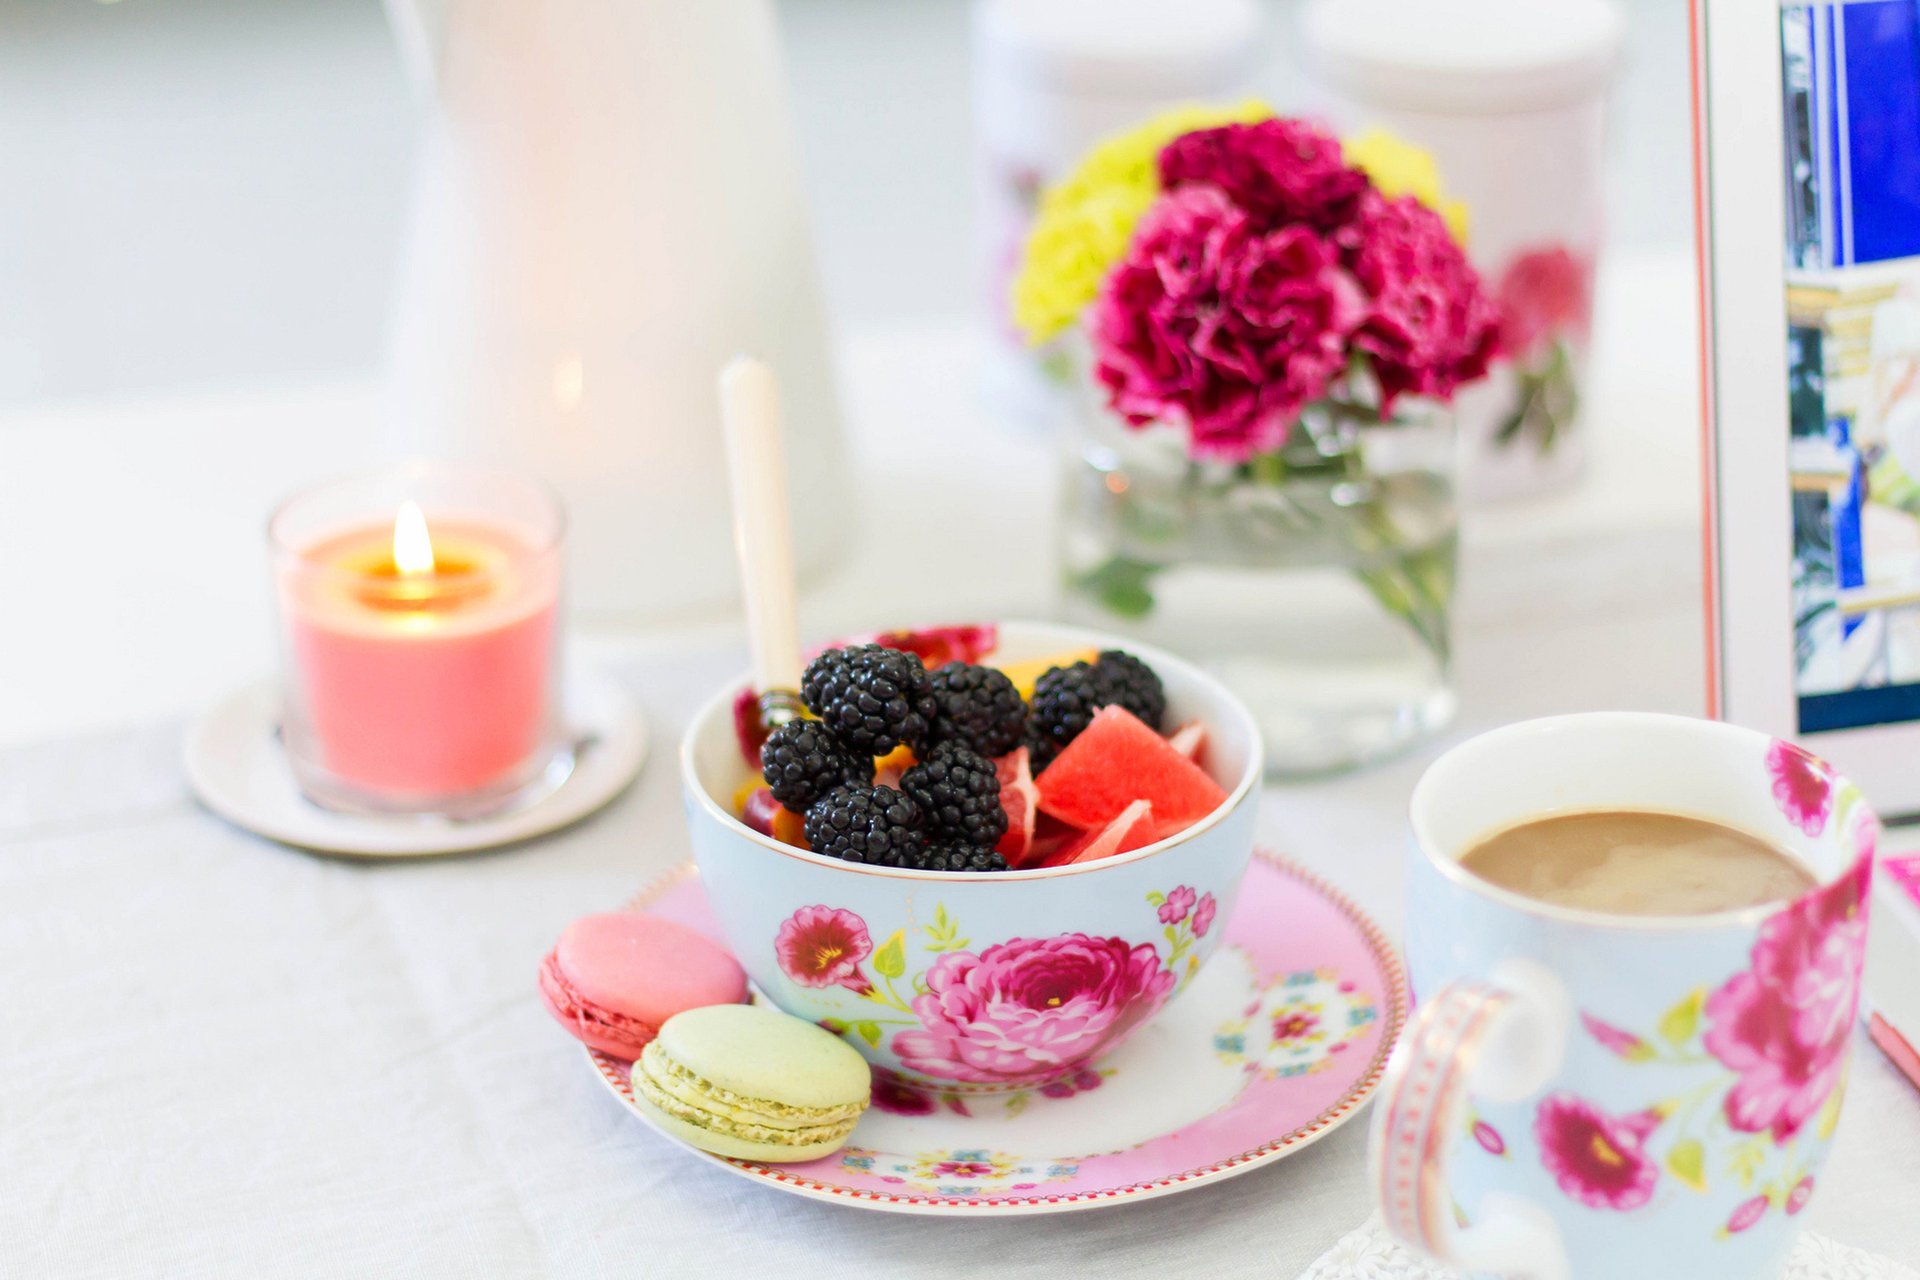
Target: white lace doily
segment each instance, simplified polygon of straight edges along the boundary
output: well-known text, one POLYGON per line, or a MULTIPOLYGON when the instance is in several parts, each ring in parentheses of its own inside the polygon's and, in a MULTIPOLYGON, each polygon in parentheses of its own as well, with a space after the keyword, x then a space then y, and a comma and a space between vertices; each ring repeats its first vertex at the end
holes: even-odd
MULTIPOLYGON (((1461 1272, 1418 1259, 1389 1237, 1377 1217, 1371 1218, 1341 1239, 1303 1273, 1299 1280, 1465 1280, 1461 1272)), ((1812 1233, 1804 1233, 1790 1257, 1782 1280, 1920 1280, 1920 1272, 1884 1256, 1869 1253, 1812 1233)))

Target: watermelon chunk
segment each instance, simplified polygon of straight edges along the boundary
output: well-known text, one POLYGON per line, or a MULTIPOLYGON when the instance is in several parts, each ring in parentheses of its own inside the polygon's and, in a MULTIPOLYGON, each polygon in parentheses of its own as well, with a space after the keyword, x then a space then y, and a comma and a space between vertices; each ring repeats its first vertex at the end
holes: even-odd
POLYGON ((1188 759, 1198 764, 1205 749, 1207 741, 1207 730, 1203 722, 1195 720, 1183 725, 1167 739, 1173 748, 1188 759))
POLYGON ((1137 800, 1128 805, 1113 821, 1100 830, 1087 832, 1068 847, 1056 860, 1055 865, 1065 865, 1077 862, 1092 861, 1130 851, 1152 843, 1159 838, 1150 800, 1137 800))
POLYGON ((1162 836, 1181 830, 1213 812, 1228 798, 1214 779, 1133 714, 1116 705, 1100 709, 1088 727, 1071 742, 1037 780, 1040 810, 1086 831, 1107 827, 1137 800, 1149 800, 1162 836))
POLYGON ((1028 748, 1021 747, 995 761, 995 772, 1000 785, 1000 799, 1007 816, 1007 829, 995 848, 1004 855, 1010 869, 1019 869, 1026 865, 1032 853, 1038 812, 1037 807, 1038 793, 1031 773, 1028 748))

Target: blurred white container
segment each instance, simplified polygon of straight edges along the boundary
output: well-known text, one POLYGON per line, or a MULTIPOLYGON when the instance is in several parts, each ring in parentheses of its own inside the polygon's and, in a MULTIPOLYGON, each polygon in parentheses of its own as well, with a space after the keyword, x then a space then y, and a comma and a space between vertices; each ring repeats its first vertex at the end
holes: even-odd
POLYGON ((1432 153, 1449 196, 1469 206, 1469 252, 1503 311, 1503 337, 1513 351, 1487 381, 1458 397, 1462 495, 1469 501, 1494 500, 1557 487, 1579 474, 1584 449, 1577 417, 1585 376, 1596 262, 1603 232, 1603 128, 1607 91, 1618 61, 1624 22, 1611 0, 1310 0, 1301 18, 1303 56, 1328 97, 1324 110, 1346 137, 1377 126, 1432 153))
POLYGON ((1232 103, 1248 95, 1263 50, 1264 16, 1252 0, 976 0, 972 10, 976 247, 989 339, 983 373, 983 395, 994 412, 1037 425, 1051 420, 1062 384, 1044 370, 1045 355, 1030 349, 1011 323, 1008 290, 1040 191, 1071 168, 1094 143, 1184 102, 1232 103))
POLYGON ((816 567, 842 543, 847 500, 824 320, 770 0, 388 0, 389 15, 429 106, 393 324, 393 415, 409 446, 441 457, 480 457, 530 469, 564 496, 570 520, 572 602, 592 620, 635 621, 739 598, 714 375, 729 356, 749 350, 778 369, 785 393, 799 567, 816 567))

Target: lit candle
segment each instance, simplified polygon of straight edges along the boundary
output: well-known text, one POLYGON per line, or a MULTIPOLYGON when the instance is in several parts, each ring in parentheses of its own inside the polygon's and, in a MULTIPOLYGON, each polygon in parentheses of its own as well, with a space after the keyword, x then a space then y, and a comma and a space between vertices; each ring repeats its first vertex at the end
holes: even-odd
POLYGON ((296 774, 309 796, 337 807, 458 813, 494 806, 544 775, 560 741, 555 696, 561 522, 550 496, 530 485, 490 473, 416 470, 329 486, 292 500, 272 523, 286 675, 283 737, 296 774))

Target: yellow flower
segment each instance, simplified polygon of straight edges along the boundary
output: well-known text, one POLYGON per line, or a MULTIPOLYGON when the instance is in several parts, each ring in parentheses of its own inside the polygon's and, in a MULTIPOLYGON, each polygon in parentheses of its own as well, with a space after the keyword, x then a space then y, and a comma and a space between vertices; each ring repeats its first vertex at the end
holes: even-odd
POLYGON ((1136 225, 1159 192, 1157 156, 1167 143, 1183 134, 1228 123, 1256 121, 1274 116, 1272 108, 1252 100, 1230 108, 1182 106, 1097 144, 1071 173, 1043 193, 1011 290, 1013 320, 1033 344, 1042 344, 1073 325, 1127 248, 1136 225))
POLYGON ((1453 237, 1464 245, 1468 234, 1468 209, 1462 202, 1446 199, 1439 170, 1429 153, 1376 127, 1342 143, 1343 154, 1347 162, 1364 171, 1377 189, 1390 198, 1409 194, 1441 215, 1453 237))

